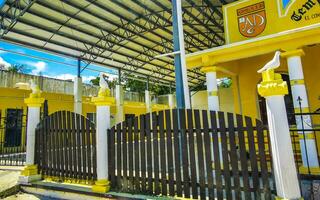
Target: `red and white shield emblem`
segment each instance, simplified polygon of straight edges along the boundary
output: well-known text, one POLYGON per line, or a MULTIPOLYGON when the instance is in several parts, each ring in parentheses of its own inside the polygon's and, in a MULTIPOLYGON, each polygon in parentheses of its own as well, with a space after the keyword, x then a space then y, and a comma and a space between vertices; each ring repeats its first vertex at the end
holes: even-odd
POLYGON ((266 19, 265 5, 264 2, 261 2, 256 4, 245 7, 237 10, 238 22, 239 32, 244 36, 249 38, 258 36, 260 34, 265 30, 267 20, 266 19))

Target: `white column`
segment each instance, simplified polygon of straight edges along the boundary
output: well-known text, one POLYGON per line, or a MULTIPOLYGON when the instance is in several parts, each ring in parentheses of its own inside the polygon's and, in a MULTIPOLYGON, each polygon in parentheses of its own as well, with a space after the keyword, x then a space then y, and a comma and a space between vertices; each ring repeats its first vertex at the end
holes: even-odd
MULTIPOLYGON (((309 108, 309 104, 306 87, 304 81, 304 76, 301 58, 304 54, 303 50, 299 49, 300 50, 291 51, 284 53, 283 56, 287 58, 289 76, 290 80, 295 113, 306 113, 310 112, 309 108), (301 100, 300 102, 301 104, 301 109, 300 111, 299 96, 301 100)), ((300 145, 302 157, 303 164, 302 171, 306 172, 308 171, 307 167, 313 168, 310 171, 320 171, 316 169, 319 167, 318 157, 315 139, 312 131, 299 131, 300 145), (306 140, 303 140, 305 136, 306 140)), ((301 118, 298 114, 296 117, 297 129, 312 129, 312 120, 310 115, 305 115, 301 118)))
POLYGON ((116 100, 116 123, 122 122, 124 119, 123 101, 124 100, 123 97, 123 89, 121 85, 116 85, 116 96, 115 94, 116 100))
POLYGON ((28 107, 27 124, 27 131, 26 150, 26 165, 34 165, 35 149, 35 131, 38 124, 40 120, 40 107, 28 107))
POLYGON ((74 82, 74 112, 80 114, 82 114, 82 78, 80 77, 75 77, 74 82))
POLYGON ((173 109, 175 107, 174 103, 174 99, 172 94, 169 94, 168 97, 168 104, 170 109, 173 109))
POLYGON ((200 70, 205 73, 206 73, 206 83, 207 87, 208 103, 208 109, 212 111, 219 111, 220 109, 218 93, 217 76, 217 67, 213 67, 209 66, 211 67, 204 67, 200 70))
POLYGON ((27 123, 26 144, 26 164, 24 168, 21 172, 21 176, 19 176, 19 178, 18 182, 22 184, 26 184, 41 179, 41 175, 39 174, 38 173, 38 169, 36 164, 35 166, 35 142, 36 136, 35 134, 37 126, 40 120, 40 108, 44 101, 44 99, 40 97, 41 95, 40 90, 35 90, 30 94, 29 98, 24 99, 24 102, 27 104, 28 108, 27 123))
POLYGON ((267 113, 271 147, 272 151, 272 155, 274 176, 276 184, 277 196, 282 199, 300 199, 300 191, 294 159, 291 139, 289 129, 285 104, 284 99, 284 95, 288 93, 287 84, 281 78, 281 74, 275 74, 273 70, 268 70, 263 73, 263 81, 258 86, 258 91, 260 95, 266 98, 267 113))
POLYGON ((275 180, 277 188, 277 195, 282 198, 289 199, 296 199, 300 198, 300 191, 294 159, 291 138, 290 139, 289 127, 287 119, 287 115, 283 95, 274 96, 266 97, 267 113, 268 119, 268 123, 270 135, 270 141, 272 150, 273 166, 275 180))
POLYGON ((108 167, 107 169, 108 164, 107 149, 108 149, 107 144, 107 131, 110 127, 110 106, 97 106, 97 117, 96 130, 97 160, 97 178, 98 180, 105 179, 107 180, 108 176, 108 167))
POLYGON ((145 101, 146 109, 146 113, 148 113, 152 112, 152 107, 151 102, 150 91, 146 90, 145 91, 145 101))
POLYGON ((105 96, 107 94, 99 93, 102 96, 94 97, 92 98, 92 102, 95 103, 96 107, 97 120, 96 127, 96 146, 97 152, 96 150, 97 156, 97 180, 92 188, 93 193, 94 192, 104 193, 110 190, 110 186, 108 176, 108 153, 107 132, 110 127, 111 129, 110 116, 110 109, 111 105, 115 103, 115 99, 111 97, 105 96))

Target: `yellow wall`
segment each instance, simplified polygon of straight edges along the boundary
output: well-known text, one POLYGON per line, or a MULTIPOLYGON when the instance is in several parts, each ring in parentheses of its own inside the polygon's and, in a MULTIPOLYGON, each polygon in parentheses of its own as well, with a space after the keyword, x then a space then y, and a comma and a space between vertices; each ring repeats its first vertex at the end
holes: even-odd
MULTIPOLYGON (((219 100, 220 106, 221 111, 234 113, 235 111, 235 106, 233 89, 233 85, 232 84, 231 88, 219 88, 219 93, 218 91, 219 96, 219 100)), ((192 104, 192 108, 194 109, 207 110, 208 108, 207 93, 206 89, 205 91, 199 91, 194 94, 191 98, 192 104)))
MULTIPOLYGON (((273 54, 266 54, 266 55, 243 59, 223 64, 222 66, 229 70, 238 74, 239 81, 239 85, 241 100, 240 98, 241 103, 242 113, 245 115, 256 118, 260 118, 257 91, 257 85, 261 80, 261 74, 258 74, 256 71, 266 64, 273 56, 273 54)), ((320 62, 316 59, 320 54, 320 46, 318 45, 316 46, 302 48, 304 49, 306 55, 302 58, 303 70, 304 68, 305 81, 309 98, 310 108, 312 112, 319 108, 320 108, 320 99, 319 101, 320 93, 320 83, 319 79, 320 71, 320 62)), ((286 59, 281 59, 281 66, 277 70, 277 72, 286 73, 288 72, 286 59)), ((234 95, 235 100, 233 101, 236 103, 239 101, 238 96, 234 95)), ((239 108, 235 108, 235 112, 239 112, 239 108)), ((234 94, 238 93, 234 90, 234 94)), ((233 86, 235 85, 233 81, 233 86)))
MULTIPOLYGON (((24 116, 27 114, 27 107, 24 103, 24 99, 28 97, 31 91, 30 90, 26 90, 11 88, 0 88, 0 108, 2 117, 6 117, 6 109, 11 108, 23 109, 24 116)), ((48 108, 49 114, 61 110, 73 111, 73 96, 69 95, 61 94, 49 93, 43 92, 42 95, 48 102, 48 108)), ((83 111, 84 117, 89 112, 95 112, 95 106, 90 103, 90 98, 84 96, 83 101, 83 111)), ((0 134, 1 136, 1 142, 5 141, 4 140, 4 128, 0 134)), ((22 131, 22 144, 24 144, 24 135, 26 130, 24 129, 22 131)), ((26 126, 25 121, 23 123, 24 127, 26 126)), ((3 125, 4 121, 2 120, 1 124, 3 125)))

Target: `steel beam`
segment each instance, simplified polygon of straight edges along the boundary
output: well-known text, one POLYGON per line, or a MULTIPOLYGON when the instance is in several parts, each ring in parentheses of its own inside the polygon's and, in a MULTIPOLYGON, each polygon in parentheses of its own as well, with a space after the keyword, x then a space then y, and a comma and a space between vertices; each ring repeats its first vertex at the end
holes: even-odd
POLYGON ((4 10, 5 11, 1 13, 0 18, 0 39, 7 33, 11 30, 11 29, 16 23, 19 18, 24 15, 27 11, 36 1, 37 0, 14 0, 14 1, 10 3, 6 1, 3 2, 4 4, 0 6, 0 8, 5 5, 9 6, 8 7, 8 8, 4 10))

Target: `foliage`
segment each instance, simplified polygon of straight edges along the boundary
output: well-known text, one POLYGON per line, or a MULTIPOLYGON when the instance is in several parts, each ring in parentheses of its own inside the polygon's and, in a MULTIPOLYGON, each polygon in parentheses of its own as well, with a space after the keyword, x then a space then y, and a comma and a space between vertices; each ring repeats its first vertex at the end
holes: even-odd
POLYGON ((218 86, 221 88, 230 88, 232 84, 232 79, 230 78, 223 78, 219 80, 221 81, 220 82, 218 86))
MULTIPOLYGON (((146 89, 146 84, 145 82, 134 79, 127 78, 122 84, 123 84, 125 90, 133 92, 144 92, 146 89)), ((158 95, 170 94, 170 89, 169 87, 157 84, 150 84, 149 87, 150 90, 153 94, 158 95)), ((118 81, 118 79, 113 79, 111 82, 109 79, 109 83, 111 88, 115 88, 116 85, 118 81)), ((100 78, 98 77, 89 81, 94 85, 99 86, 99 82, 100 78)))
MULTIPOLYGON (((110 88, 110 89, 114 89, 116 86, 118 80, 116 79, 112 79, 114 80, 110 80, 108 81, 110 88)), ((90 80, 90 82, 94 85, 99 86, 100 77, 96 77, 95 79, 90 80)))
POLYGON ((8 67, 7 71, 11 72, 20 73, 27 73, 28 70, 27 70, 25 65, 21 64, 13 64, 9 67, 8 67))
POLYGON ((128 91, 135 92, 144 92, 146 89, 146 83, 138 80, 127 78, 124 85, 124 89, 128 91))

